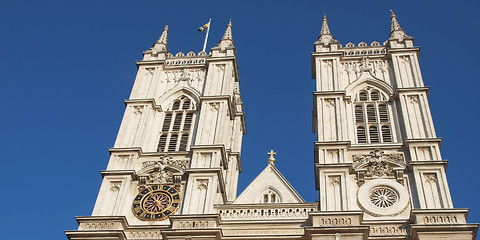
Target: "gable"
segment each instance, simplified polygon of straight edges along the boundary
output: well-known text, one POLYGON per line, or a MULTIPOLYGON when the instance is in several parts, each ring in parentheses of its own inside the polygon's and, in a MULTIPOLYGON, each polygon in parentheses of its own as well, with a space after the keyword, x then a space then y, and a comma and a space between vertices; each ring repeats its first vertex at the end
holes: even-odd
POLYGON ((268 164, 266 168, 253 180, 234 202, 234 204, 247 204, 270 203, 304 203, 304 200, 293 187, 277 169, 274 164, 268 164))

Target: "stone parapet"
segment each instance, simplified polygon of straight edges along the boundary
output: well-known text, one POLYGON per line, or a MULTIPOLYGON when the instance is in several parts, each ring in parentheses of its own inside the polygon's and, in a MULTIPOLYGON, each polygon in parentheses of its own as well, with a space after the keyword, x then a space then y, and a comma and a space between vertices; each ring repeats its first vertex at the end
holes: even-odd
POLYGON ((318 210, 318 204, 314 203, 308 203, 304 204, 239 204, 219 205, 215 205, 215 210, 216 208, 223 222, 233 220, 237 221, 242 220, 246 221, 259 220, 276 220, 280 219, 285 220, 304 220, 308 219, 309 212, 318 210))

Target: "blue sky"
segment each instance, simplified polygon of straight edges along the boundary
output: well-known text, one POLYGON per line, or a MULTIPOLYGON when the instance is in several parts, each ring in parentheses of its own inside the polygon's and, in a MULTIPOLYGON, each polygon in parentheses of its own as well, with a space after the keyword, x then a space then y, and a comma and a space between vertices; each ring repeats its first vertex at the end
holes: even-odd
POLYGON ((74 216, 90 216, 101 182, 99 171, 106 168, 109 155, 107 148, 112 147, 123 115, 124 107, 123 99, 128 98, 136 72, 135 64, 159 37, 164 26, 169 25, 169 50, 174 54, 178 52, 201 51, 204 35, 195 30, 212 18, 210 38, 207 48, 215 46, 221 37, 230 17, 233 23, 233 35, 237 51, 242 96, 244 101, 248 134, 244 136, 242 158, 243 172, 240 177, 239 192, 266 166, 270 148, 277 152, 277 167, 307 201, 316 201, 319 193, 314 189, 313 144, 315 137, 311 129, 312 93, 315 85, 311 77, 310 54, 321 27, 322 14, 327 13, 331 32, 341 44, 378 41, 383 43, 388 37, 390 26, 389 9, 394 9, 401 25, 408 35, 415 37, 415 45, 421 46, 420 62, 425 85, 431 87, 429 101, 438 136, 443 138, 442 150, 443 158, 449 160, 447 175, 455 208, 470 208, 469 222, 480 222, 479 192, 477 139, 480 134, 477 122, 479 116, 478 97, 479 13, 480 5, 477 1, 190 1, 26 1, 4 1, 0 10, 0 88, 4 97, 0 118, 3 173, 0 178, 5 185, 0 203, 3 207, 2 236, 6 239, 63 239, 63 230, 78 228, 74 216))

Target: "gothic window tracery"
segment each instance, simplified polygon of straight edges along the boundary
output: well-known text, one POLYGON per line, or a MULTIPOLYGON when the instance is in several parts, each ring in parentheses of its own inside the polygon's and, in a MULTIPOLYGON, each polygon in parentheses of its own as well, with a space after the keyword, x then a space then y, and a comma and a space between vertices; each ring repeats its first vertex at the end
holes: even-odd
POLYGON ((389 143, 393 142, 393 139, 391 131, 391 120, 388 107, 387 97, 378 90, 368 87, 359 92, 355 98, 354 107, 354 117, 355 119, 357 143, 389 143))
POLYGON ((189 144, 191 136, 191 130, 194 119, 194 106, 189 98, 182 96, 172 102, 171 108, 167 111, 165 113, 164 121, 161 130, 157 151, 162 152, 187 151, 189 144))

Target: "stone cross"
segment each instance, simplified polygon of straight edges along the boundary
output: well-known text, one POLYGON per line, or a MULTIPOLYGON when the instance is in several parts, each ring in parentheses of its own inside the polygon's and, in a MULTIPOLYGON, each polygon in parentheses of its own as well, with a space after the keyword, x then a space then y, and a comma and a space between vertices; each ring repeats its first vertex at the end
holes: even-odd
POLYGON ((270 155, 270 157, 268 161, 270 163, 274 164, 275 162, 274 154, 275 155, 276 155, 276 151, 275 153, 272 149, 269 153, 266 154, 270 155))

